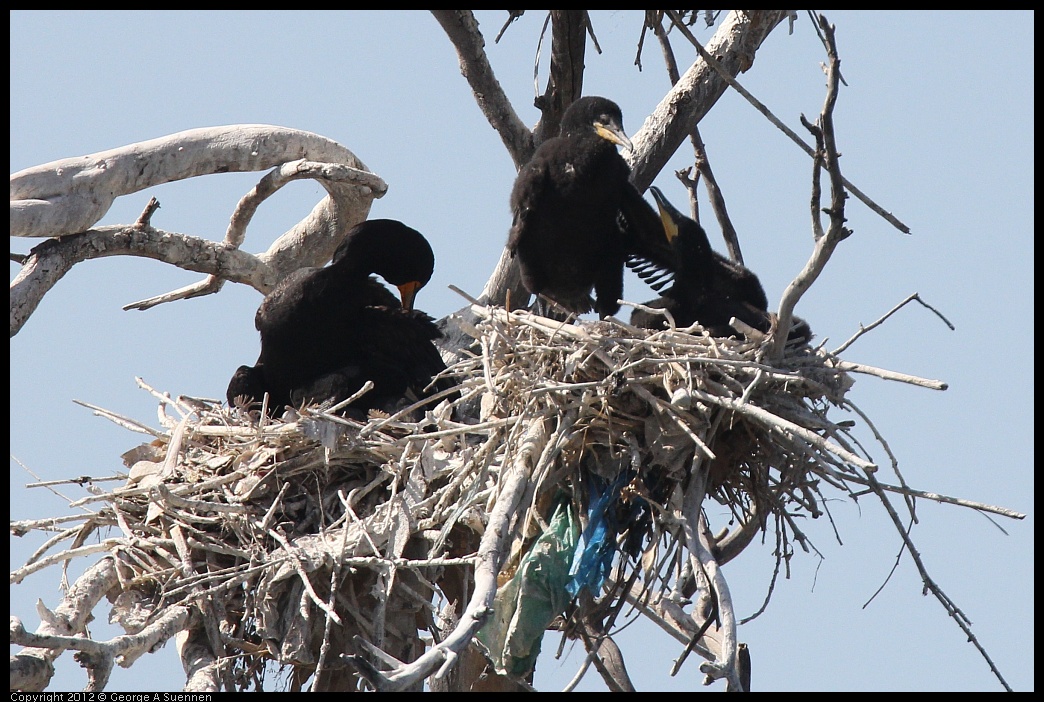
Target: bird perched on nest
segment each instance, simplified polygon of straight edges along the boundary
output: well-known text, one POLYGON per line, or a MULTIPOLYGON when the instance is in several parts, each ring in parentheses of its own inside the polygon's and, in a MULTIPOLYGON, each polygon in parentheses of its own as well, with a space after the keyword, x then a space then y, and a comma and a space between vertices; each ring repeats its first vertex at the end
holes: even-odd
MULTIPOLYGON (((434 270, 434 253, 422 234, 398 221, 379 219, 365 221, 350 230, 336 250, 329 267, 299 269, 282 281, 264 300, 255 314, 255 325, 261 336, 261 352, 256 366, 240 366, 226 390, 230 407, 240 395, 259 404, 267 391, 271 410, 280 414, 284 406, 300 407, 310 402, 348 399, 369 379, 375 387, 349 406, 363 413, 373 408, 391 411, 404 397, 411 402, 432 393, 423 390, 446 366, 433 341, 442 336, 431 317, 412 308, 417 291, 428 282, 434 270), (399 289, 401 301, 371 275, 376 273, 399 289)), ((437 390, 449 384, 441 381, 437 390)))
MULTIPOLYGON (((712 249, 706 233, 698 223, 678 211, 656 187, 650 187, 658 206, 663 229, 674 255, 669 267, 674 276, 674 284, 658 298, 644 305, 669 311, 677 327, 686 327, 698 322, 713 336, 726 337, 736 334, 729 321, 733 317, 766 334, 774 328, 775 318, 768 311, 767 298, 759 279, 753 272, 712 249)), ((668 327, 667 317, 635 308, 631 317, 632 325, 653 329, 663 329, 668 327)), ((807 322, 795 316, 787 343, 803 343, 811 339, 812 334, 807 322)), ((652 284, 659 291, 663 285, 652 284)))
POLYGON ((617 151, 616 145, 632 148, 623 128, 619 105, 604 97, 588 96, 575 101, 563 114, 559 136, 544 141, 518 173, 510 198, 513 220, 507 245, 512 255, 518 257, 523 283, 530 294, 547 296, 569 311, 578 314, 594 310, 602 317, 617 313, 623 291, 623 269, 628 256, 655 257, 663 237, 656 214, 629 180, 630 168, 617 151))

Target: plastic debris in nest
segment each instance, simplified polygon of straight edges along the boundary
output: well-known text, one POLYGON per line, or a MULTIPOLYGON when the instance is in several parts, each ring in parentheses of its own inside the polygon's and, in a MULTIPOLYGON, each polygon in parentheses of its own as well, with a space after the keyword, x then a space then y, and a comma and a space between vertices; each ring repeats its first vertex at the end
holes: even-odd
POLYGON ((457 323, 476 340, 475 365, 480 361, 485 392, 481 396, 480 422, 509 421, 513 425, 503 444, 506 458, 520 454, 533 426, 540 426, 539 459, 528 465, 522 502, 513 515, 510 547, 504 548, 511 593, 497 593, 494 618, 484 628, 481 639, 502 649, 489 651, 499 673, 524 678, 531 672, 532 649, 518 646, 520 641, 540 647, 531 631, 541 631, 569 610, 576 621, 591 614, 576 607, 576 602, 597 600, 606 618, 624 600, 619 588, 637 573, 646 587, 665 589, 671 573, 661 571, 664 563, 682 563, 688 546, 679 526, 685 521, 684 500, 698 473, 703 491, 727 506, 742 526, 744 544, 778 511, 803 509, 818 517, 816 484, 808 467, 824 459, 842 467, 849 461, 864 467, 873 465, 827 436, 835 434, 826 409, 840 401, 852 382, 828 355, 805 346, 789 349, 780 362, 771 365, 761 362, 761 340, 720 339, 682 331, 650 332, 612 321, 565 324, 529 314, 474 306, 477 324, 457 323), (547 538, 562 543, 557 525, 562 490, 569 498, 569 523, 579 523, 582 535, 572 553, 549 562, 547 538), (572 605, 549 616, 542 606, 531 607, 518 592, 546 593, 557 588, 564 562, 569 569, 566 589, 572 605))

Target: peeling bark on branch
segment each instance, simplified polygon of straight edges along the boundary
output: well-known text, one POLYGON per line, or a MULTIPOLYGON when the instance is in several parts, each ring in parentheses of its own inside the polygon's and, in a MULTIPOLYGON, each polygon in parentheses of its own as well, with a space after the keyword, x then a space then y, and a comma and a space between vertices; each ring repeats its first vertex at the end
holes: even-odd
MULTIPOLYGON (((631 139, 635 148, 628 157, 632 168, 632 181, 642 192, 650 185, 696 124, 706 115, 728 87, 726 80, 704 61, 698 57, 631 139)), ((765 10, 739 11, 733 10, 723 21, 707 45, 707 49, 732 76, 745 71, 753 65, 755 53, 769 33, 788 16, 786 10, 765 10)))
MULTIPOLYGON (((110 558, 104 558, 90 567, 74 584, 58 607, 53 612, 41 611, 43 622, 33 638, 72 637, 82 634, 95 606, 118 582, 114 561, 110 558)), ((10 675, 10 690, 39 691, 46 689, 54 672, 53 661, 67 648, 59 645, 47 648, 36 647, 26 648, 11 657, 10 675)), ((29 637, 17 619, 11 617, 11 643, 18 643, 19 632, 29 637)))
POLYGON ((12 175, 10 181, 11 217, 10 232, 12 236, 53 237, 82 231, 92 226, 103 217, 116 197, 168 182, 215 173, 257 171, 302 158, 341 163, 360 170, 369 170, 353 153, 336 142, 316 134, 272 125, 230 125, 189 130, 123 147, 84 156, 64 159, 25 169, 12 175))
POLYGON ((132 305, 140 310, 164 302, 216 292, 224 280, 243 282, 266 294, 277 282, 302 266, 320 266, 329 260, 347 229, 366 219, 373 199, 382 196, 388 187, 350 151, 334 141, 312 133, 266 125, 235 125, 191 130, 82 157, 65 159, 27 169, 11 175, 11 235, 56 237, 82 233, 82 238, 37 247, 11 285, 11 335, 15 335, 46 293, 75 263, 100 256, 127 254, 154 258, 186 269, 207 272, 211 276, 200 283, 132 305), (172 181, 206 174, 260 170, 278 166, 247 195, 233 214, 224 241, 220 244, 150 229, 145 221, 133 227, 109 227, 88 231, 107 211, 116 197, 172 181), (287 183, 300 178, 315 178, 329 193, 308 215, 257 257, 235 251, 244 239, 246 227, 257 205, 287 183))

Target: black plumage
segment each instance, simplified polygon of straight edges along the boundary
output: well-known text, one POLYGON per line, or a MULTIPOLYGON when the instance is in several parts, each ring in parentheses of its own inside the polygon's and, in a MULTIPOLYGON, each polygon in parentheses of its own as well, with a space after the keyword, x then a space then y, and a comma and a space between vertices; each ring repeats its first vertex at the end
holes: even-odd
POLYGON ((656 214, 629 181, 630 169, 615 146, 632 147, 623 129, 621 109, 609 99, 589 95, 574 102, 563 114, 559 136, 544 141, 518 173, 510 198, 513 219, 507 247, 518 258, 523 283, 530 293, 544 295, 577 315, 594 309, 602 318, 617 312, 623 291, 623 268, 628 257, 652 255, 646 247, 655 247, 663 235, 656 214))
MULTIPOLYGON (((677 327, 686 327, 698 322, 713 336, 726 337, 736 334, 729 321, 733 317, 766 334, 773 329, 775 318, 767 311, 768 303, 764 290, 756 274, 712 249, 706 233, 699 224, 676 209, 655 186, 651 190, 659 208, 663 230, 674 254, 669 266, 675 282, 660 297, 644 304, 649 307, 664 309, 671 313, 677 327)), ((635 309, 631 317, 632 325, 653 329, 665 329, 669 324, 663 315, 635 309)), ((812 337, 808 323, 795 316, 787 342, 806 342, 812 337)))
MULTIPOLYGON (((226 393, 230 406, 239 395, 259 404, 267 391, 272 412, 280 414, 284 406, 300 407, 310 402, 346 400, 371 379, 375 387, 349 406, 361 413, 373 408, 392 411, 404 398, 411 402, 432 393, 424 389, 446 366, 433 341, 442 335, 430 316, 412 308, 415 295, 430 279, 434 266, 434 253, 422 234, 396 220, 368 220, 353 228, 338 247, 329 267, 300 269, 286 278, 264 299, 254 318, 261 337, 261 352, 256 366, 241 366, 234 375, 226 393), (399 289, 401 300, 371 275, 376 273, 399 289)), ((436 390, 447 386, 449 381, 438 383, 436 390)))

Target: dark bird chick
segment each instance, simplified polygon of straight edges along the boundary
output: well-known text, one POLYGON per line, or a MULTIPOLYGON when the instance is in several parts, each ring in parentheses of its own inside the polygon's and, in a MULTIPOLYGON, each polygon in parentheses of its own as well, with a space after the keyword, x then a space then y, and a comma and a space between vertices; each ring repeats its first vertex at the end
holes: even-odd
MULTIPOLYGON (((659 208, 663 230, 673 252, 673 259, 669 266, 675 282, 660 297, 644 304, 649 307, 664 309, 671 313, 677 327, 686 327, 698 322, 713 336, 726 337, 737 334, 729 324, 733 317, 764 333, 771 332, 775 319, 768 311, 767 298, 759 279, 753 272, 712 249, 705 231, 698 223, 681 213, 666 199, 658 188, 652 186, 651 190, 659 208)), ((663 315, 635 309, 630 322, 636 326, 653 329, 666 329, 669 324, 663 315)), ((796 316, 788 336, 788 343, 806 342, 812 337, 808 323, 796 316)))
POLYGON ((377 219, 363 222, 352 229, 337 249, 329 267, 300 269, 286 278, 263 300, 254 319, 261 336, 261 352, 256 366, 241 366, 234 375, 226 392, 230 406, 239 395, 259 404, 267 391, 272 412, 279 415, 285 406, 300 407, 308 403, 329 400, 338 402, 352 396, 369 379, 375 387, 349 406, 361 415, 373 407, 391 412, 403 399, 412 402, 449 385, 441 380, 433 390, 424 390, 446 366, 433 341, 441 336, 432 318, 412 307, 417 291, 429 281, 434 268, 434 255, 428 241, 417 231, 395 220, 377 219), (371 274, 379 275, 400 290, 398 299, 371 274))
POLYGON ((507 247, 518 258, 523 283, 530 293, 544 295, 571 312, 579 314, 594 310, 602 317, 617 313, 623 290, 623 267, 628 256, 645 254, 645 241, 654 247, 664 237, 655 213, 629 181, 630 168, 617 151, 617 144, 631 149, 631 143, 623 130, 621 109, 611 100, 590 95, 574 102, 563 114, 559 136, 544 141, 518 173, 510 198, 513 219, 507 247))

